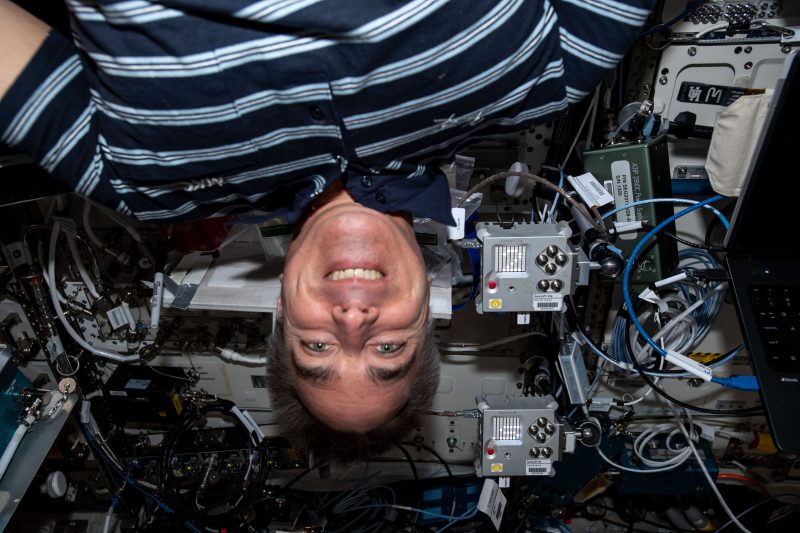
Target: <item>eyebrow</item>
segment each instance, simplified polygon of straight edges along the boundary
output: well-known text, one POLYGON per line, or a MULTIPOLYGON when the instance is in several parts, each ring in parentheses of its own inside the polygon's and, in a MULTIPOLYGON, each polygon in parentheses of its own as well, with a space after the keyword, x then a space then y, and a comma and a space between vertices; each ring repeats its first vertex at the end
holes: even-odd
MULTIPOLYGON (((308 381, 313 381, 319 383, 327 383, 339 378, 338 372, 332 367, 308 367, 301 365, 292 353, 292 362, 295 370, 299 378, 308 381)), ((397 368, 390 369, 375 367, 367 367, 367 373, 372 380, 377 383, 383 383, 396 381, 403 378, 408 375, 414 365, 416 357, 412 357, 408 362, 397 368)))
POLYGON ((332 366, 328 367, 306 367, 299 364, 294 354, 292 354, 291 359, 295 370, 299 378, 308 381, 312 381, 320 383, 326 383, 338 378, 338 373, 332 366))

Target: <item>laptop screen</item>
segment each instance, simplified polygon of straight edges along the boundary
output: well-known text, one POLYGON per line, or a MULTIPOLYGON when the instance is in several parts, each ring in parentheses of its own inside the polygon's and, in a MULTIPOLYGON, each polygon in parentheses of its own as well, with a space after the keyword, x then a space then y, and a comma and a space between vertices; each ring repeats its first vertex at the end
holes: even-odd
POLYGON ((782 256, 800 256, 800 232, 797 225, 800 220, 800 72, 800 53, 795 53, 789 58, 775 89, 775 94, 740 197, 737 203, 726 240, 727 252, 737 255, 782 256))

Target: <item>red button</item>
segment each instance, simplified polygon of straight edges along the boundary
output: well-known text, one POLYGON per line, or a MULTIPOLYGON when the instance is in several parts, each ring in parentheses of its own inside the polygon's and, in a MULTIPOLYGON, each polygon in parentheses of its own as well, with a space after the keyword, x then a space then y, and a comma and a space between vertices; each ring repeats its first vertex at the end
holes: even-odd
POLYGON ((497 285, 496 281, 492 280, 490 280, 487 285, 489 289, 494 289, 498 286, 497 285))
POLYGON ((495 450, 492 448, 487 448, 487 450, 486 451, 489 456, 495 455, 495 450))

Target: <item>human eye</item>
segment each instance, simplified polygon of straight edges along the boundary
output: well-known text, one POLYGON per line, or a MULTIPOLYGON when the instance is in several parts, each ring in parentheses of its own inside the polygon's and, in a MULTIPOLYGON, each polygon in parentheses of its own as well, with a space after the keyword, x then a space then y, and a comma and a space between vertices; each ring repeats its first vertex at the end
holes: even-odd
POLYGON ((318 341, 312 341, 310 342, 304 342, 303 344, 305 348, 312 352, 319 353, 323 353, 329 349, 330 345, 326 343, 318 341))
POLYGON ((401 350, 404 344, 387 343, 381 343, 377 345, 376 349, 379 354, 385 355, 389 355, 394 354, 401 350))

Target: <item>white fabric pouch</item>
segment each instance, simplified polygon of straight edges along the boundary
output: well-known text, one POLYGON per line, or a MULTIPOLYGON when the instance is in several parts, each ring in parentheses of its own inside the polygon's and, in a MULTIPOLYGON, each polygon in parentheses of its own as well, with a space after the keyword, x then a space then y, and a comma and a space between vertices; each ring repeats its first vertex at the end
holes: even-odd
POLYGON ((766 118, 774 90, 769 89, 763 94, 742 96, 718 114, 714 128, 705 166, 713 190, 719 194, 730 197, 739 196, 744 181, 766 118))

